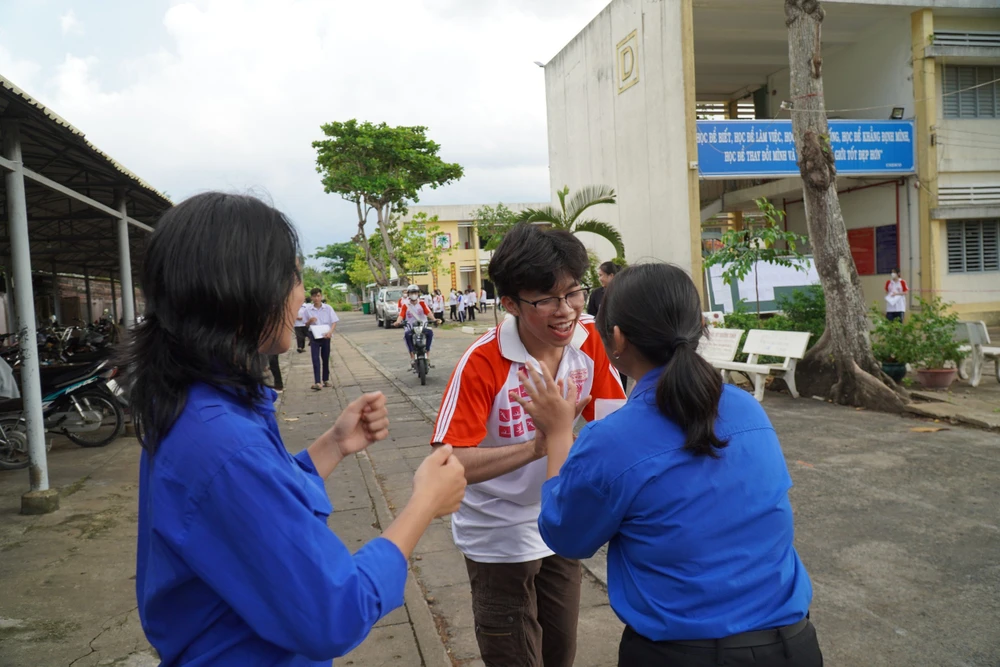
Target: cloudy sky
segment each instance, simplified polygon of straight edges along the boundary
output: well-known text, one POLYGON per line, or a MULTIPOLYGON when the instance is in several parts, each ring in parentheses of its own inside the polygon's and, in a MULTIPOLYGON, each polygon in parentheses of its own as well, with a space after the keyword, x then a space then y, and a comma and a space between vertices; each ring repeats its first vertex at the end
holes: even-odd
POLYGON ((350 238, 357 221, 352 206, 322 190, 311 146, 323 122, 355 118, 398 125, 425 125, 442 148, 443 158, 463 164, 466 176, 456 184, 425 193, 420 203, 433 204, 544 201, 549 199, 543 71, 532 62, 549 60, 607 4, 606 0, 188 0, 0 0, 0 72, 86 133, 90 140, 175 200, 209 189, 265 192, 297 222, 305 250, 350 238))

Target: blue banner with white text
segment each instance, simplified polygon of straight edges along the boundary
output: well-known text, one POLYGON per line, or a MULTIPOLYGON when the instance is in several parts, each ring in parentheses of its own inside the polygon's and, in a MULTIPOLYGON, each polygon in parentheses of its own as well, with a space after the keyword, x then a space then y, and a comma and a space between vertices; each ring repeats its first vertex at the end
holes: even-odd
MULTIPOLYGON (((800 175, 790 120, 698 120, 697 125, 697 139, 699 175, 704 178, 762 178, 800 175)), ((910 120, 829 120, 829 131, 838 174, 848 176, 905 175, 915 173, 914 123, 910 120)))

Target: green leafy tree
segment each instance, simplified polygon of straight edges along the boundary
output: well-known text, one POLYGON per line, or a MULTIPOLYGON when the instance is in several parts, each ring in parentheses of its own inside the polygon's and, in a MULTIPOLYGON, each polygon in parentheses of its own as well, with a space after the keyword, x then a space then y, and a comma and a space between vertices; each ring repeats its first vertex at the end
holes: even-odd
POLYGON ((488 206, 480 207, 474 214, 476 232, 484 244, 484 250, 491 251, 497 248, 505 235, 518 221, 518 216, 502 203, 498 203, 496 207, 488 206))
POLYGON ((804 255, 797 250, 798 244, 805 241, 805 237, 792 232, 784 231, 780 224, 784 216, 784 212, 775 208, 766 198, 759 198, 756 203, 765 220, 765 225, 749 226, 741 230, 730 230, 724 233, 721 240, 722 247, 707 257, 704 264, 706 268, 720 264, 725 266, 722 273, 723 281, 728 285, 741 280, 753 270, 757 308, 757 315, 760 316, 758 272, 754 269, 758 262, 763 262, 796 269, 802 271, 808 270, 803 266, 804 255), (780 243, 785 244, 786 248, 776 247, 780 243))
POLYGON ((360 252, 357 244, 350 242, 343 242, 328 245, 317 249, 311 258, 322 260, 325 271, 329 273, 331 283, 346 283, 352 287, 361 287, 368 283, 356 284, 352 282, 347 272, 347 268, 352 264, 355 257, 360 252))
POLYGON ((624 259, 624 245, 621 235, 616 228, 608 223, 592 218, 583 218, 583 214, 596 205, 616 203, 616 194, 612 188, 605 186, 590 186, 577 190, 567 204, 570 188, 566 186, 556 194, 559 199, 559 209, 550 206, 537 209, 527 209, 517 217, 516 222, 543 223, 555 228, 567 230, 573 233, 588 232, 606 239, 614 248, 618 257, 624 259))
POLYGON ((403 213, 409 203, 419 201, 418 195, 421 189, 428 186, 433 189, 461 178, 464 172, 460 164, 444 162, 438 155, 441 146, 426 137, 426 126, 392 127, 384 123, 375 124, 353 120, 324 124, 321 129, 327 138, 312 143, 317 153, 316 167, 327 193, 336 194, 356 205, 359 231, 353 240, 360 246, 375 282, 384 285, 389 283, 391 266, 400 276, 405 273, 390 232, 394 215, 403 213), (385 255, 380 256, 372 252, 372 240, 364 229, 373 212, 385 255))
MULTIPOLYGON (((395 250, 399 267, 397 274, 401 282, 407 282, 413 274, 442 271, 444 249, 434 242, 442 230, 436 225, 437 217, 428 217, 423 213, 418 213, 409 221, 401 225, 396 216, 390 221, 388 233, 392 246, 395 250)), ((362 287, 377 280, 370 264, 363 253, 356 252, 345 272, 351 285, 362 287)), ((388 263, 388 254, 380 236, 370 238, 369 249, 370 256, 384 265, 388 263)))

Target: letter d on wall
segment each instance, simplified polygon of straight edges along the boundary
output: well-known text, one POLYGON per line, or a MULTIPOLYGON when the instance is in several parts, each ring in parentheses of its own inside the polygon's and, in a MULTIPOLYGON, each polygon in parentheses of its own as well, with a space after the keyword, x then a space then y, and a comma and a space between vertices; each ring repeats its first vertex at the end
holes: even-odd
POLYGON ((637 31, 633 30, 628 36, 617 44, 618 93, 620 94, 637 83, 639 78, 637 31))

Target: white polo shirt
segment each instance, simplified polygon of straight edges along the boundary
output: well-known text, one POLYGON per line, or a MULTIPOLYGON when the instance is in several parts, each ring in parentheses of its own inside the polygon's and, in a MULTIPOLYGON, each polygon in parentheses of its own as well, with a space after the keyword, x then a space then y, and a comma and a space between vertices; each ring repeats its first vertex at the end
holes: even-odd
POLYGON ((307 304, 303 304, 299 309, 297 315, 294 326, 297 327, 301 327, 306 326, 305 310, 308 306, 307 304))
MULTIPOLYGON (((531 420, 511 397, 514 393, 524 397, 526 393, 517 373, 529 364, 538 369, 539 363, 528 354, 519 336, 516 319, 509 315, 501 324, 484 335, 467 350, 455 369, 444 394, 432 442, 449 444, 455 447, 495 447, 525 443, 535 438, 535 428, 531 420)), ((485 482, 468 486, 459 511, 452 518, 453 538, 459 549, 473 561, 487 563, 519 563, 546 557, 554 553, 544 544, 536 524, 540 511, 541 488, 546 476, 546 459, 541 459, 510 473, 485 482)), ((596 403, 603 400, 625 398, 619 375, 609 362, 590 315, 582 315, 570 345, 566 347, 556 375, 556 380, 569 378, 576 384, 579 396, 591 395, 594 400, 584 409, 583 416, 588 421, 594 420, 596 403)))
POLYGON ((333 308, 328 304, 322 304, 318 309, 314 304, 310 303, 303 308, 302 315, 307 324, 312 317, 317 320, 308 326, 317 325, 332 325, 338 322, 339 318, 333 308))

